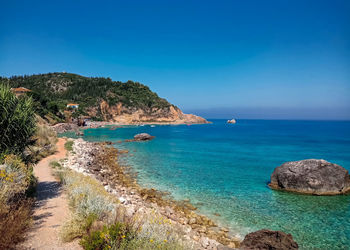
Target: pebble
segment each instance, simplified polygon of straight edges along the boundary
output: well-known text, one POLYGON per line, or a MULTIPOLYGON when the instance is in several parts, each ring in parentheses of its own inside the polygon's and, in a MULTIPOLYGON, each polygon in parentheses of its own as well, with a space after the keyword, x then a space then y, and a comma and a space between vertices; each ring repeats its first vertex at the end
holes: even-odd
POLYGON ((119 197, 119 201, 123 204, 126 203, 126 199, 123 197, 119 197))

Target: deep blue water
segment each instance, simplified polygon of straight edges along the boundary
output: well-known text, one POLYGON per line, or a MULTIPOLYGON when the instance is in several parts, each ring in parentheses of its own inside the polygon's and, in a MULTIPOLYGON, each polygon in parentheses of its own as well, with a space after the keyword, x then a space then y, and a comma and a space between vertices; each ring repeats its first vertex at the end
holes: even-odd
POLYGON ((197 125, 125 127, 114 130, 107 128, 92 129, 85 131, 84 139, 91 141, 99 141, 104 140, 115 141, 132 138, 134 134, 144 132, 157 136, 154 140, 147 142, 116 143, 116 147, 129 149, 129 155, 122 160, 138 172, 138 180, 141 185, 171 192, 174 199, 188 199, 199 208, 200 212, 212 218, 242 236, 249 232, 265 228, 291 233, 302 249, 350 249, 350 195, 319 197, 270 190, 267 185, 274 168, 285 162, 313 158, 324 159, 350 169, 350 121, 298 121, 240 120, 234 125, 226 124, 226 120, 213 120, 213 124, 197 125), (222 216, 214 216, 215 212, 222 216))

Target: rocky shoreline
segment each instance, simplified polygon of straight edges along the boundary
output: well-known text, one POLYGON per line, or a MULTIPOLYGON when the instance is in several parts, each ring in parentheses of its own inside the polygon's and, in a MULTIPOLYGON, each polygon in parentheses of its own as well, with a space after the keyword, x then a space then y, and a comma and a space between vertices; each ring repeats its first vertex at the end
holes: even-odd
POLYGON ((165 198, 164 194, 154 189, 146 189, 139 186, 136 180, 127 167, 119 165, 117 160, 120 155, 128 152, 119 150, 109 146, 105 143, 97 143, 87 142, 80 138, 74 140, 73 149, 74 153, 70 153, 68 157, 63 164, 64 167, 69 168, 73 170, 93 177, 99 181, 109 193, 113 194, 119 201, 120 205, 124 207, 127 215, 131 217, 136 214, 153 212, 167 218, 176 232, 191 245, 196 249, 230 249, 239 247, 240 243, 240 238, 229 235, 229 229, 220 227, 208 218, 195 212, 196 208, 187 201, 176 201, 165 198))

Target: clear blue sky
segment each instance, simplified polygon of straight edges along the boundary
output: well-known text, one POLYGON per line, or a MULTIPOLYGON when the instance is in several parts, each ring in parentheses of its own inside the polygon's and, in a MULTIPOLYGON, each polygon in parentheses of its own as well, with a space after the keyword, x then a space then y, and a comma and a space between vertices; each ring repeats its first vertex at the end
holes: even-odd
POLYGON ((65 71, 90 76, 103 76, 122 81, 131 80, 142 82, 162 96, 186 111, 196 112, 207 117, 318 119, 350 119, 350 1, 331 0, 299 1, 279 0, 255 1, 245 0, 211 1, 171 0, 109 1, 65 0, 55 1, 7 1, 1 0, 0 29, 0 76, 65 71))

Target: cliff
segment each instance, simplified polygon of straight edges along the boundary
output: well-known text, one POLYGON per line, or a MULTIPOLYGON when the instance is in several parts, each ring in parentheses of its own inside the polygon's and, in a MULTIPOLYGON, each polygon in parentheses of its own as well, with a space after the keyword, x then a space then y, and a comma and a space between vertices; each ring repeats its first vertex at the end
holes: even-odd
MULTIPOLYGON (((110 106, 105 100, 100 102, 99 109, 104 121, 116 122, 124 124, 143 123, 162 123, 183 124, 208 123, 204 118, 191 114, 185 114, 178 108, 172 105, 168 107, 144 109, 140 108, 130 108, 124 105, 120 101, 118 104, 110 106)), ((96 111, 91 109, 87 112, 93 116, 96 111)))
POLYGON ((93 120, 102 121, 114 122, 126 124, 141 123, 170 123, 174 124, 193 123, 208 123, 205 119, 195 115, 189 114, 184 114, 179 108, 160 97, 146 86, 140 83, 131 81, 123 82, 117 81, 113 81, 109 78, 97 77, 86 77, 75 74, 67 73, 50 73, 28 76, 15 76, 8 78, 0 78, 0 82, 9 84, 12 88, 19 87, 24 87, 32 91, 28 93, 35 101, 37 113, 47 120, 52 120, 61 121, 79 117, 91 117, 93 120), (67 108, 68 103, 79 104, 79 108, 67 108))

